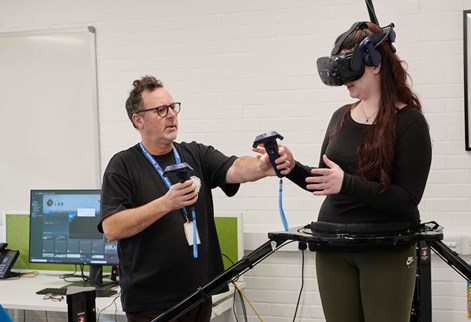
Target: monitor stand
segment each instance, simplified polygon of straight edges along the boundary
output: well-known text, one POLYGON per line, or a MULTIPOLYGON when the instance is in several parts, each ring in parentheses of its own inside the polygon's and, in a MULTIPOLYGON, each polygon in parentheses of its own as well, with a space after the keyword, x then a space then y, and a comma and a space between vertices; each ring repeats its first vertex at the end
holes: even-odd
POLYGON ((89 279, 87 280, 72 282, 66 286, 89 287, 95 287, 95 289, 109 289, 118 286, 119 282, 115 281, 103 282, 103 266, 95 264, 90 264, 89 275, 89 279))

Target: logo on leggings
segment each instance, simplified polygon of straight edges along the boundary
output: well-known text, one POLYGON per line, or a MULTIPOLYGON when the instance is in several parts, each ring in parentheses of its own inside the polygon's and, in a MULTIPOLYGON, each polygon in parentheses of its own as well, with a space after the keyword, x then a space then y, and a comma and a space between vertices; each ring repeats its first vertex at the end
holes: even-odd
POLYGON ((410 266, 414 261, 413 257, 411 256, 409 256, 406 261, 406 266, 410 267, 410 266))

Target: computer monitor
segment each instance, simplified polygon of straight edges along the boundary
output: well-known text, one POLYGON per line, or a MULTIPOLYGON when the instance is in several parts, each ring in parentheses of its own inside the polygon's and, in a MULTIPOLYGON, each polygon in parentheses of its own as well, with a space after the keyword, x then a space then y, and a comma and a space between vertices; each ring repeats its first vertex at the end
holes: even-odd
POLYGON ((97 225, 100 219, 100 206, 101 194, 99 189, 83 189, 79 190, 31 190, 30 203, 30 222, 29 259, 30 263, 42 263, 90 265, 88 281, 81 281, 77 284, 84 286, 104 287, 102 280, 103 265, 118 265, 117 244, 106 240, 105 236, 97 230, 97 225))

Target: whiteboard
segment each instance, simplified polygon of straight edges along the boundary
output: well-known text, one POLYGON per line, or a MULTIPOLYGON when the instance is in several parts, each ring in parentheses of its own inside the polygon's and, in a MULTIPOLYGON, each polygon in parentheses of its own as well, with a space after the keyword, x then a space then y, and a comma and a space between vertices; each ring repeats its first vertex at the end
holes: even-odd
POLYGON ((95 41, 95 30, 92 26, 82 28, 0 33, 0 205, 0 209, 29 209, 30 189, 57 189, 98 188, 100 184, 100 164, 95 41))

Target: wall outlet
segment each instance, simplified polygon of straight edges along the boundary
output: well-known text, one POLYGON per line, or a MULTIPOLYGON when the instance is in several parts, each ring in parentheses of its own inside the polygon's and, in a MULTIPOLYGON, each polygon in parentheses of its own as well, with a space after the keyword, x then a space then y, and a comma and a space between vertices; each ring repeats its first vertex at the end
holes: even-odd
POLYGON ((469 235, 465 236, 462 236, 460 241, 461 243, 461 250, 460 254, 463 255, 470 255, 471 253, 471 236, 469 235))
POLYGON ((443 243, 453 251, 459 254, 461 253, 461 237, 459 236, 447 236, 443 241, 443 243))

